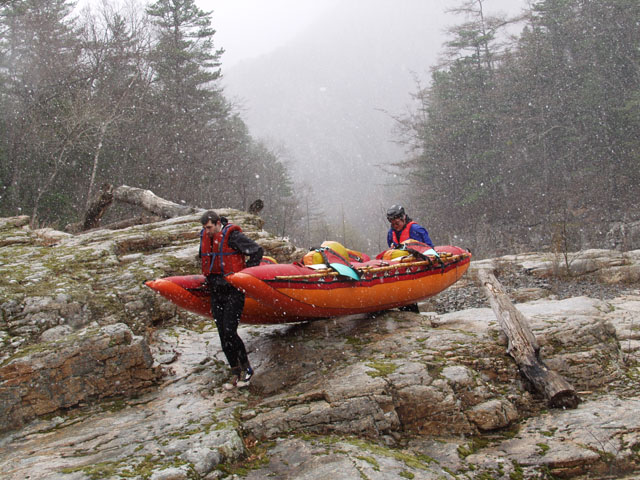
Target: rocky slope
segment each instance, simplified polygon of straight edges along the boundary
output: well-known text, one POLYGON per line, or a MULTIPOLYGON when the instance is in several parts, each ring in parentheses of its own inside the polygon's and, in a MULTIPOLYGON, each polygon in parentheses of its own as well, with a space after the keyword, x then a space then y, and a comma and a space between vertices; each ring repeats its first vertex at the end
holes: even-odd
MULTIPOLYGON (((207 320, 178 310, 145 288, 142 281, 160 276, 196 272, 198 223, 196 215, 118 231, 97 230, 74 236, 47 230, 29 230, 23 217, 0 220, 0 344, 0 472, 8 479, 199 478, 419 478, 423 479, 632 478, 640 469, 639 367, 640 253, 592 250, 565 257, 535 253, 477 262, 471 268, 491 262, 519 309, 529 318, 545 363, 565 377, 580 393, 581 403, 575 410, 549 410, 540 396, 530 390, 506 351, 506 341, 483 297, 468 277, 447 291, 421 305, 422 314, 391 311, 372 316, 354 316, 296 325, 240 327, 257 373, 249 390, 226 392, 221 387, 227 374, 215 327, 207 320)), ((280 261, 290 261, 303 252, 261 230, 258 218, 234 211, 224 211, 280 261)))

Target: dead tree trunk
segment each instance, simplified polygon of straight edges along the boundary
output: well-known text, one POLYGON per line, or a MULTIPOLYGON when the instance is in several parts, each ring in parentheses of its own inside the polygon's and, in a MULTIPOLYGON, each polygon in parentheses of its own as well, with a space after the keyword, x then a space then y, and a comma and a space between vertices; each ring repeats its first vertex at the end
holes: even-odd
POLYGON ((113 201, 113 186, 109 184, 104 184, 101 188, 99 194, 88 204, 83 223, 82 228, 83 231, 98 227, 100 225, 100 221, 106 210, 113 201))
POLYGON ((509 342, 507 352, 515 361, 523 375, 531 382, 535 389, 543 394, 551 407, 576 408, 580 400, 574 388, 561 376, 556 372, 549 369, 539 357, 539 346, 531 330, 527 319, 512 303, 506 294, 504 289, 491 270, 487 269, 478 269, 477 277, 487 296, 500 325, 508 338, 509 342))
POLYGON ((169 218, 191 214, 197 210, 193 207, 180 205, 161 198, 157 196, 151 191, 124 185, 114 189, 114 200, 139 206, 152 213, 164 218, 169 218))

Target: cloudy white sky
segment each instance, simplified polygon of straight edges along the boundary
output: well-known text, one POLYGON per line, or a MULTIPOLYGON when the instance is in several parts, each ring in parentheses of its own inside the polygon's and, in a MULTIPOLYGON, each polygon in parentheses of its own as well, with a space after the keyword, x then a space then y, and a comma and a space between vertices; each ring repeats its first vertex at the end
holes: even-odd
POLYGON ((241 60, 261 55, 281 46, 301 31, 320 14, 338 3, 338 0, 196 0, 196 4, 205 11, 213 11, 213 24, 217 31, 215 39, 217 47, 223 47, 225 51, 223 62, 226 68, 241 60))
MULTIPOLYGON (((223 65, 227 69, 241 60, 258 56, 283 45, 304 29, 324 12, 343 2, 365 2, 368 0, 196 0, 196 4, 205 11, 213 11, 213 24, 217 31, 215 39, 217 47, 224 47, 223 65)), ((499 11, 514 14, 522 8, 527 0, 484 0, 485 7, 489 12, 499 11)), ((422 0, 433 5, 435 10, 442 10, 461 3, 450 0, 422 0)), ((395 3, 400 0, 388 0, 395 3)))

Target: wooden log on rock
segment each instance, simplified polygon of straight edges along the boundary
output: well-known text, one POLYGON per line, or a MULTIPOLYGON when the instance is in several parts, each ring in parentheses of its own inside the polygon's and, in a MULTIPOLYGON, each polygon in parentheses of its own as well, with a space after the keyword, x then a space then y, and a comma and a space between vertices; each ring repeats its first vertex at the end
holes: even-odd
POLYGON ((161 198, 157 196, 151 191, 124 185, 114 189, 114 200, 135 205, 141 207, 150 212, 163 218, 171 218, 179 216, 188 215, 197 211, 194 207, 180 205, 161 198))
POLYGON ((539 356, 539 347, 536 339, 531 330, 527 319, 513 304, 508 297, 503 287, 490 269, 478 269, 477 277, 487 297, 500 325, 509 340, 507 352, 515 361, 523 375, 529 380, 536 390, 544 395, 550 407, 575 408, 581 402, 574 388, 560 375, 546 366, 539 356))

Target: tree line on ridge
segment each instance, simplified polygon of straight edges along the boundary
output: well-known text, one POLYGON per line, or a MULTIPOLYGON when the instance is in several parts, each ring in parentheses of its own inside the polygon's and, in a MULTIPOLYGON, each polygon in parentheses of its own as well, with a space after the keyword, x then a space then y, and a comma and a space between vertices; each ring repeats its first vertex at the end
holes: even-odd
POLYGON ((435 237, 466 242, 483 253, 503 253, 525 249, 546 247, 572 250, 586 246, 605 248, 606 232, 613 223, 637 221, 640 198, 640 18, 640 3, 634 0, 537 0, 518 20, 485 14, 486 0, 465 0, 453 11, 464 19, 450 30, 441 65, 433 69, 431 84, 414 93, 419 106, 412 114, 400 119, 400 130, 413 152, 400 167, 410 173, 410 202, 428 213, 435 237), (524 27, 518 36, 505 43, 508 30, 516 20, 524 27))

